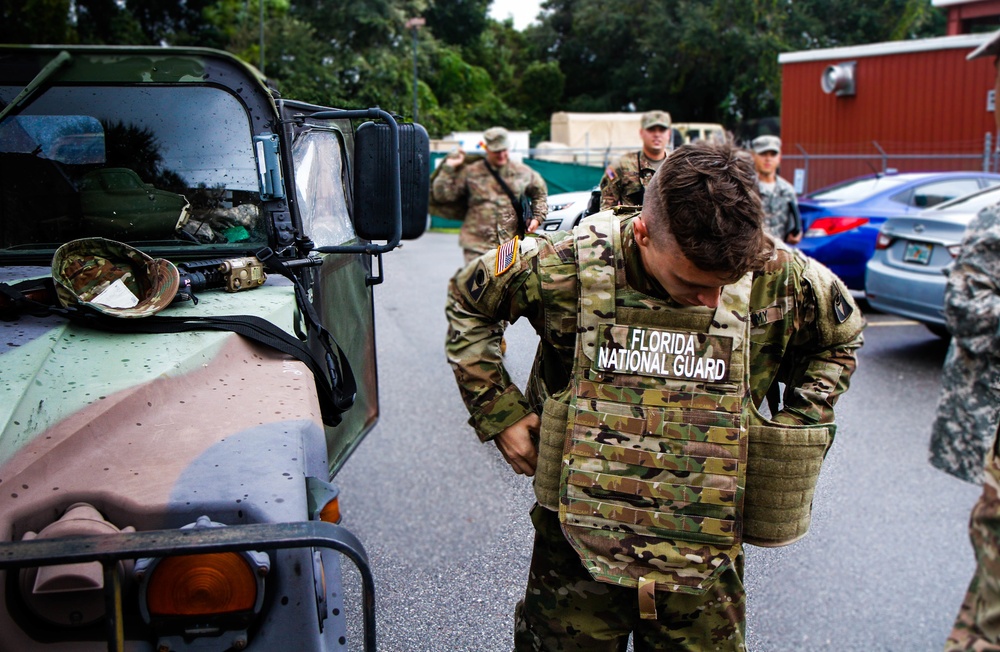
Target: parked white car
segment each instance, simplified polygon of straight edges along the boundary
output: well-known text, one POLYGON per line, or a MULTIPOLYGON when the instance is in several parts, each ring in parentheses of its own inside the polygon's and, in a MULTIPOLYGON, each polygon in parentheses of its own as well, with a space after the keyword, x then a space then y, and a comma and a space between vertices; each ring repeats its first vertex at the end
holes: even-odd
POLYGON ((581 218, 598 210, 600 202, 600 189, 596 187, 590 191, 578 191, 553 194, 548 197, 548 205, 549 211, 546 217, 536 230, 536 232, 547 232, 565 230, 570 230, 578 224, 581 218))

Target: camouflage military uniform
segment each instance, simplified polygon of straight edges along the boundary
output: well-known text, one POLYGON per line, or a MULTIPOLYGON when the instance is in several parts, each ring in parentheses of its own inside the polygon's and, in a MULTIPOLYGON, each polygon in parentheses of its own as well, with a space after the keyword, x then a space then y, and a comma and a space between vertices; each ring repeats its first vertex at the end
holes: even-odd
POLYGON ((666 158, 655 161, 651 161, 641 150, 623 155, 614 165, 608 167, 600 182, 601 192, 601 211, 620 205, 627 206, 638 206, 642 203, 638 193, 643 191, 655 172, 666 158))
MULTIPOLYGON (((458 172, 444 163, 432 186, 432 191, 438 201, 447 202, 466 197, 468 208, 460 232, 459 242, 466 254, 467 262, 515 236, 522 230, 510 198, 493 176, 482 160, 461 166, 458 172)), ((542 221, 547 213, 547 190, 545 182, 539 174, 524 164, 514 161, 510 161, 496 170, 515 196, 526 195, 531 199, 532 210, 535 218, 542 221)))
MULTIPOLYGON (((451 282, 447 311, 450 323, 447 352, 479 438, 487 441, 531 412, 543 412, 541 446, 534 488, 539 502, 531 515, 536 527, 535 547, 525 600, 518 606, 516 649, 615 650, 634 631, 636 649, 660 649, 672 642, 679 649, 743 649, 744 596, 741 555, 700 595, 663 592, 655 593, 657 620, 639 620, 637 590, 594 581, 558 527, 551 492, 559 483, 560 461, 542 449, 562 447, 545 435, 547 416, 559 406, 575 359, 579 292, 574 234, 558 233, 524 241, 507 269, 508 256, 497 266, 498 251, 489 253, 459 272, 451 282), (500 357, 498 321, 527 317, 542 338, 525 395, 511 383, 500 357)), ((750 399, 759 406, 775 379, 785 383, 784 403, 772 422, 796 425, 833 422, 833 404, 845 389, 856 366, 856 350, 861 344, 862 319, 843 285, 825 269, 779 243, 775 258, 754 278, 750 296, 750 399)), ((621 263, 628 285, 639 293, 677 307, 643 269, 628 217, 622 225, 621 263)))
POLYGON ((1000 650, 1000 450, 1000 425, 1000 286, 1000 205, 983 210, 969 226, 960 254, 949 274, 945 315, 954 337, 945 365, 944 384, 932 441, 932 463, 967 480, 983 472, 983 456, 992 439, 992 447, 986 456, 983 492, 971 514, 970 535, 979 563, 945 649, 952 651, 1000 650))
POLYGON ((765 215, 763 227, 766 231, 777 239, 784 241, 789 234, 796 228, 796 222, 793 204, 797 206, 797 199, 793 186, 780 176, 776 176, 776 181, 773 189, 766 189, 762 183, 758 185, 765 215))
POLYGON ((1000 315, 1000 206, 986 208, 970 225, 960 256, 949 270, 945 314, 949 329, 954 335, 942 370, 942 389, 931 437, 930 456, 932 464, 966 481, 977 483, 983 480, 983 461, 1000 416, 1000 336, 998 332, 1000 315))

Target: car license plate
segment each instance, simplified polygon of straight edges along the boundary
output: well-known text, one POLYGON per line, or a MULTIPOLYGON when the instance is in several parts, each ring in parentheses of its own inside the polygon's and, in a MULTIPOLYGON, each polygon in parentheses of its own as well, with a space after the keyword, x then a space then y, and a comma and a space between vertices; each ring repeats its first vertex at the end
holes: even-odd
POLYGON ((929 263, 932 249, 932 245, 928 244, 913 242, 908 242, 903 257, 903 261, 925 265, 929 263))

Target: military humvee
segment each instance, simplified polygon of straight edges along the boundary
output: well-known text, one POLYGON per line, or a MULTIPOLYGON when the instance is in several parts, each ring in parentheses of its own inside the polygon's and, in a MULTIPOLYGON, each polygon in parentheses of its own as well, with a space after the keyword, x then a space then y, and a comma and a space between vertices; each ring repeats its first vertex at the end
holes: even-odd
POLYGON ((359 568, 361 613, 352 613, 367 650, 375 647, 373 582, 363 546, 339 521, 338 488, 330 481, 379 416, 371 288, 382 280, 381 255, 423 232, 427 218, 428 139, 420 125, 401 124, 381 109, 340 111, 284 99, 251 67, 226 53, 196 48, 0 46, 0 382, 0 650, 348 650, 341 563, 345 558, 359 568), (52 295, 52 255, 63 243, 86 238, 112 239, 179 268, 179 298, 154 316, 125 320, 62 304, 52 295))

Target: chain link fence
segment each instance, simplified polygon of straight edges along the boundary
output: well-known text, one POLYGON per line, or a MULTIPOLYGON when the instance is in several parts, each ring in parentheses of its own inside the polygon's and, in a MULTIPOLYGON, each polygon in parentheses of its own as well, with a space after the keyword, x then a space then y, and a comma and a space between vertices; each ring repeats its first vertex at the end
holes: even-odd
POLYGON ((841 145, 837 151, 825 150, 804 145, 785 146, 782 155, 782 174, 792 182, 798 194, 804 194, 858 176, 875 173, 942 171, 975 171, 1000 172, 1000 153, 995 150, 992 134, 987 133, 981 142, 925 143, 880 143, 874 140, 867 144, 841 145))

